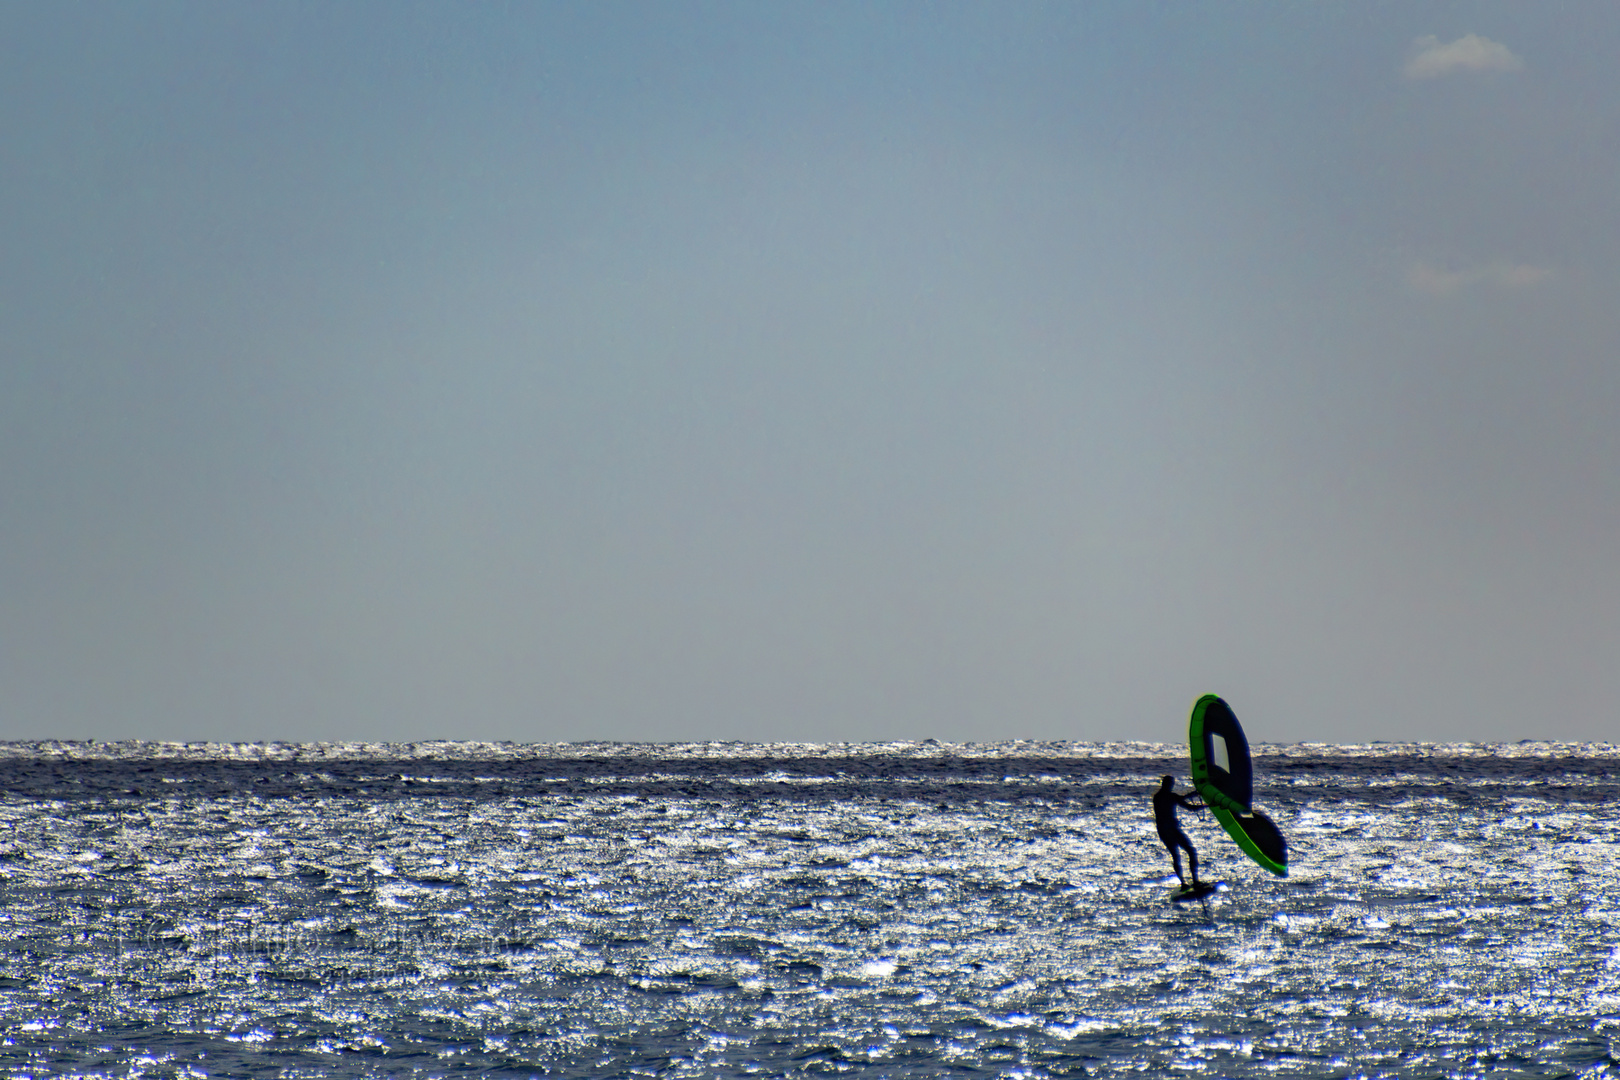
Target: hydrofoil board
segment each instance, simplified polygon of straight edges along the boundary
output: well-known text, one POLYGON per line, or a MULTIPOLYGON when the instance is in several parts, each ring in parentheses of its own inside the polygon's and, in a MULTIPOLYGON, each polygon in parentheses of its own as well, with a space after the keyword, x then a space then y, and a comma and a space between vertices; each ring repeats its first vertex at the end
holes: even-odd
POLYGON ((1180 887, 1172 892, 1171 899, 1176 903, 1203 898, 1208 896, 1224 886, 1226 882, 1202 882, 1196 885, 1180 887))

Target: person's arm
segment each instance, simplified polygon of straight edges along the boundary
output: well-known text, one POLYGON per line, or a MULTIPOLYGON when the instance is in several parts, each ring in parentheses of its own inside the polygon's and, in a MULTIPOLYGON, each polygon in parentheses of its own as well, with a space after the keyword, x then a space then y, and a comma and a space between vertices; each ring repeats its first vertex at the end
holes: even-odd
POLYGON ((1193 795, 1176 795, 1178 804, 1185 808, 1198 812, 1202 812, 1206 807, 1205 803, 1201 801, 1194 801, 1193 795))

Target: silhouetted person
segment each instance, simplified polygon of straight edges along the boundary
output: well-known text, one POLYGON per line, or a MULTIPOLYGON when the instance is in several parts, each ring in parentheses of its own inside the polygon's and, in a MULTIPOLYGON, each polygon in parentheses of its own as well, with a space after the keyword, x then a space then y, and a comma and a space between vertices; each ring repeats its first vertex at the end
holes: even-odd
POLYGON ((1193 885, 1198 886, 1198 857, 1195 849, 1179 825, 1176 810, 1177 806, 1200 812, 1205 808, 1205 804, 1191 801, 1189 796, 1179 795, 1174 790, 1174 777, 1166 775, 1162 779, 1161 787, 1153 795, 1153 804, 1158 834, 1169 850, 1176 875, 1185 888, 1187 883, 1182 871, 1178 848, 1185 848, 1189 856, 1193 885))

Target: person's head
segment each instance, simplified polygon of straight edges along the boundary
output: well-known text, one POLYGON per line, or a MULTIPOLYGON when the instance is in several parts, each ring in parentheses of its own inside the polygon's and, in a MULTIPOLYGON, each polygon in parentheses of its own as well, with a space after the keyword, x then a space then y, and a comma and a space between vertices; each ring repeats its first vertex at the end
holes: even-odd
POLYGON ((1167 775, 1162 777, 1161 788, 1167 790, 1173 788, 1174 782, 1173 776, 1167 775))

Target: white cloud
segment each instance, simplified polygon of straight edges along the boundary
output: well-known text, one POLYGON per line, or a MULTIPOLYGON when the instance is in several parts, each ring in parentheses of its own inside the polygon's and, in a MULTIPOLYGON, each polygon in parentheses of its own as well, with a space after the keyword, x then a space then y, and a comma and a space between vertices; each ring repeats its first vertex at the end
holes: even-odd
POLYGON ((1482 265, 1460 269, 1443 268, 1421 261, 1410 267, 1407 274, 1407 282, 1414 290, 1433 296, 1450 296, 1476 286, 1509 289, 1523 288, 1537 285, 1551 276, 1552 270, 1544 268, 1498 260, 1482 265))
POLYGON ((1522 69, 1524 63, 1505 46, 1475 34, 1469 34, 1446 44, 1433 35, 1417 38, 1413 44, 1413 51, 1405 67, 1406 77, 1414 79, 1435 78, 1462 71, 1516 71, 1522 69))

